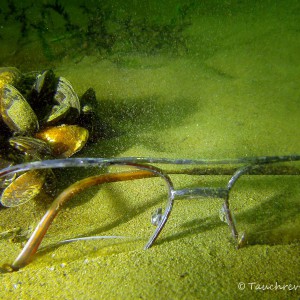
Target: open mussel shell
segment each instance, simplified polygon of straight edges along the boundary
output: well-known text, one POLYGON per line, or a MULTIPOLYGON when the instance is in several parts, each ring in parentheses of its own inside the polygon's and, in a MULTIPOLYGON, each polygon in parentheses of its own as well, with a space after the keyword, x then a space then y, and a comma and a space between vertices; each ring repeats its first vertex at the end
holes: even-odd
POLYGON ((55 103, 58 103, 53 108, 49 115, 44 122, 48 125, 51 125, 56 123, 61 120, 64 120, 64 122, 73 121, 79 116, 80 112, 80 102, 78 97, 71 84, 68 80, 63 77, 59 77, 55 93, 53 98, 55 103))
POLYGON ((46 170, 33 170, 25 173, 16 178, 10 185, 4 189, 2 194, 0 198, 0 202, 2 206, 9 207, 14 207, 25 203, 30 200, 34 199, 41 191, 45 181, 46 175, 46 170))
POLYGON ((37 74, 29 92, 27 99, 30 104, 37 115, 39 120, 41 120, 47 115, 49 115, 49 113, 54 104, 53 98, 54 96, 57 83, 57 78, 52 70, 46 70, 37 74))
POLYGON ((14 132, 24 135, 30 135, 37 131, 39 127, 38 119, 36 115, 28 103, 19 91, 11 85, 7 84, 2 88, 0 96, 0 112, 3 120, 10 129, 14 132))
POLYGON ((9 140, 9 144, 16 149, 36 159, 39 159, 40 155, 42 157, 49 156, 52 154, 52 150, 50 145, 46 142, 42 140, 36 138, 24 136, 14 136, 16 137, 11 137, 9 140))
POLYGON ((44 97, 50 93, 48 92, 50 92, 54 91, 56 82, 54 72, 51 70, 45 70, 36 76, 36 79, 33 85, 32 90, 33 91, 36 93, 39 98, 44 97))
POLYGON ((52 155, 56 157, 69 157, 78 151, 81 150, 88 140, 89 134, 88 130, 82 127, 75 125, 63 125, 59 126, 51 127, 46 128, 35 134, 36 138, 46 141, 50 145, 52 149, 52 155))
POLYGON ((12 67, 1 67, 0 70, 0 91, 6 84, 15 85, 20 81, 20 80, 22 76, 21 72, 16 68, 12 67))

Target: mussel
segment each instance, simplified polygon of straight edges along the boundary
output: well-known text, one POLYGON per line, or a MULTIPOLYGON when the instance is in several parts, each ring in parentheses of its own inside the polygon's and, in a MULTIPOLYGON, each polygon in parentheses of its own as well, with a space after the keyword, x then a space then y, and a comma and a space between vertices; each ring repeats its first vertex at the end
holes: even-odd
POLYGON ((52 150, 52 155, 56 157, 64 157, 66 158, 71 156, 75 153, 82 149, 88 140, 89 134, 88 130, 82 127, 75 125, 63 125, 59 126, 51 127, 46 128, 35 134, 35 137, 46 142, 51 146, 52 150))
POLYGON ((46 172, 43 170, 33 170, 25 173, 16 178, 9 186, 5 188, 1 196, 1 200, 0 201, 3 206, 7 207, 11 207, 21 205, 34 198, 40 193, 45 181, 46 172))
MULTIPOLYGON (((82 110, 79 98, 68 80, 63 77, 55 77, 53 70, 45 70, 40 73, 22 74, 17 68, 0 68, 0 158, 10 164, 55 157, 69 157, 84 147, 89 137, 89 130, 93 128, 93 137, 95 126, 91 122, 98 121, 93 110, 96 100, 94 91, 90 88, 83 98, 84 104, 82 110), (85 103, 88 98, 94 103, 85 103)), ((25 203, 39 194, 44 184, 51 185, 47 177, 53 182, 53 174, 42 172, 38 170, 34 172, 27 172, 16 178, 11 178, 2 184, 2 195, 0 195, 0 204, 10 207, 25 203)))
POLYGON ((64 118, 70 120, 75 119, 79 116, 80 112, 80 104, 79 99, 73 88, 68 80, 63 77, 59 77, 56 89, 54 96, 54 100, 58 105, 54 105, 49 115, 46 120, 47 125, 54 124, 64 118))
POLYGON ((20 71, 16 68, 12 67, 4 67, 0 68, 0 90, 5 86, 3 85, 9 84, 14 85, 14 86, 18 84, 21 79, 22 75, 20 71))
POLYGON ((9 84, 5 84, 2 89, 0 97, 0 112, 3 120, 12 132, 17 133, 23 135, 30 135, 37 131, 39 127, 38 120, 34 112, 28 103, 22 95, 16 88, 9 84))

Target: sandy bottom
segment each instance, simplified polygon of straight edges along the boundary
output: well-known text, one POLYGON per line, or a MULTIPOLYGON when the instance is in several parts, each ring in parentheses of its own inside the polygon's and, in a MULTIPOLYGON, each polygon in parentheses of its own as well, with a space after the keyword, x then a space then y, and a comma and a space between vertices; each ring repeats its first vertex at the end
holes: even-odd
MULTIPOLYGON (((113 128, 112 136, 90 146, 83 152, 83 156, 141 156, 187 158, 230 158, 248 156, 300 153, 299 122, 300 34, 298 16, 292 14, 292 8, 274 7, 228 15, 194 16, 189 32, 189 54, 177 57, 165 55, 148 56, 136 54, 118 56, 117 60, 100 60, 96 57, 85 57, 77 64, 67 61, 57 67, 54 72, 69 79, 79 95, 91 86, 96 90, 99 103, 99 116, 113 128)), ((299 176, 249 177, 239 181, 233 196, 237 201, 236 220, 252 233, 251 245, 235 251, 227 226, 219 220, 220 201, 216 199, 183 201, 176 203, 170 220, 154 247, 146 251, 142 249, 147 239, 133 241, 94 241, 73 243, 40 251, 31 264, 18 272, 0 275, 0 299, 197 299, 210 298, 237 299, 243 297, 250 299, 294 299, 299 298, 299 236, 300 221, 299 214, 299 176), (263 285, 273 285, 273 290, 263 290, 263 285)), ((102 234, 100 221, 111 222, 122 209, 116 203, 126 203, 128 195, 111 193, 107 195, 108 203, 112 200, 116 207, 101 206, 100 189, 94 188, 85 192, 60 213, 45 239, 44 246, 65 238, 81 235, 102 234)), ((50 203, 39 200, 19 207, 0 211, 2 231, 19 226, 24 229, 36 224, 50 203)), ((224 186, 228 177, 205 177, 173 176, 175 187, 203 186, 224 186)), ((18 253, 21 245, 2 238, 0 242, 0 263, 11 262, 18 253)), ((133 224, 135 216, 127 206, 127 220, 119 223, 125 233, 140 237, 139 224, 133 224)), ((69 170, 59 178, 68 184, 78 179, 78 171, 69 170)), ((95 171, 83 170, 86 175, 95 171)))

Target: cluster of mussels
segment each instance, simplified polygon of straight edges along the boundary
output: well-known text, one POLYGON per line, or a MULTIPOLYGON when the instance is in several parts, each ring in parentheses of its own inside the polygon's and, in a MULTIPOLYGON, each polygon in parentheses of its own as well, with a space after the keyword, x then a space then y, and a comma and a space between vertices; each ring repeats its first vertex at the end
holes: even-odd
MULTIPOLYGON (((64 158, 69 157, 83 148, 87 141, 95 139, 98 119, 95 114, 96 99, 94 90, 90 88, 79 98, 68 80, 63 77, 56 77, 52 69, 37 73, 22 74, 18 69, 10 67, 0 68, 0 169, 13 164, 36 160, 51 158, 64 158)), ((45 186, 50 192, 54 190, 52 182, 54 176, 51 170, 33 170, 7 179, 0 183, 1 192, 0 197, 0 206, 10 207, 20 205, 37 196, 45 186)))

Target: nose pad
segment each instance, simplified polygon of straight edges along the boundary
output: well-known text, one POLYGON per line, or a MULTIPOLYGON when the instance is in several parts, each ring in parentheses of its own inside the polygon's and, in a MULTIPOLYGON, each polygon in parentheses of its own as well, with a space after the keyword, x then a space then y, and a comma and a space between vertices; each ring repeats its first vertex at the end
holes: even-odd
POLYGON ((161 221, 163 213, 162 215, 162 208, 160 208, 162 207, 158 208, 152 213, 151 217, 151 221, 152 225, 157 226, 158 226, 161 221))

